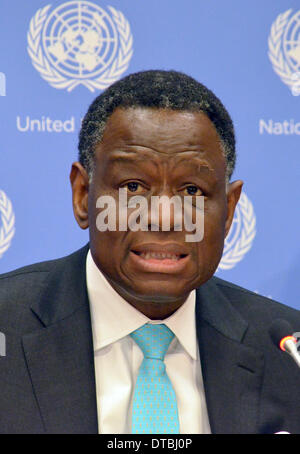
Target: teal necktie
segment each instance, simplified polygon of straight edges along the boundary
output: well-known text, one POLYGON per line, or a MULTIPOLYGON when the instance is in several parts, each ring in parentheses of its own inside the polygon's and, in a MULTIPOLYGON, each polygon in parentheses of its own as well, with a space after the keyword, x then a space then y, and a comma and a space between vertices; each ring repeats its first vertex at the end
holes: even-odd
POLYGON ((130 334, 144 354, 144 358, 140 368, 135 387, 133 399, 132 418, 132 433, 139 434, 179 434, 179 425, 176 396, 171 383, 166 373, 166 368, 164 362, 164 358, 170 344, 174 336, 173 332, 164 324, 150 324, 148 323, 130 334))

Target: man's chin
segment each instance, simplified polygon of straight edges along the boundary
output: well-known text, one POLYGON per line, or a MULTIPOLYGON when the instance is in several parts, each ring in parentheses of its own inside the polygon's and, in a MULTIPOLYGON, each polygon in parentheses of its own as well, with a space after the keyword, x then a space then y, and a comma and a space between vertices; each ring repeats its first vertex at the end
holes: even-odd
POLYGON ((135 299, 136 301, 147 302, 165 303, 169 303, 177 301, 181 301, 187 298, 189 294, 193 289, 193 286, 177 287, 178 283, 173 281, 152 280, 149 282, 142 282, 139 284, 135 283, 133 287, 125 289, 128 297, 127 299, 135 299))

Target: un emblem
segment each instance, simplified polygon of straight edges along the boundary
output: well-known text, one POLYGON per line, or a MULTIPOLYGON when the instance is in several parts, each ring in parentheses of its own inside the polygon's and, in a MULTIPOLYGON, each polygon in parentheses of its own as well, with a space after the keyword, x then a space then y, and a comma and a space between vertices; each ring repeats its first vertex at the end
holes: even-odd
POLYGON ((3 191, 0 190, 0 259, 4 253, 10 247, 11 241, 14 235, 15 231, 15 217, 12 208, 11 202, 3 191))
POLYGON ((289 86, 294 96, 300 95, 300 10, 291 16, 292 9, 288 9, 285 13, 279 14, 272 26, 268 41, 269 51, 269 57, 273 66, 274 70, 285 84, 289 86))
POLYGON ((236 208, 235 213, 230 230, 225 240, 224 248, 222 258, 217 269, 227 270, 233 268, 237 263, 243 259, 246 253, 250 250, 256 234, 256 218, 253 207, 251 202, 244 192, 242 193, 236 208))
POLYGON ((32 60, 33 65, 44 79, 52 86, 58 89, 66 89, 70 91, 80 84, 92 91, 98 89, 103 90, 121 77, 128 67, 133 51, 132 46, 133 40, 129 24, 123 14, 112 7, 108 7, 109 13, 92 2, 84 1, 70 1, 61 5, 49 13, 50 5, 40 8, 31 20, 27 36, 28 52, 32 60))

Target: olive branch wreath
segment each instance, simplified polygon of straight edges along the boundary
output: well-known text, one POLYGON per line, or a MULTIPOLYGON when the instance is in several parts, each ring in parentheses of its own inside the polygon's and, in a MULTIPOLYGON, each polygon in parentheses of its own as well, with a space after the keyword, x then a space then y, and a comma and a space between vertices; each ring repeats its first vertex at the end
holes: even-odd
POLYGON ((245 193, 242 193, 240 199, 238 203, 238 207, 242 214, 243 223, 240 237, 236 242, 234 246, 224 253, 217 270, 221 269, 226 270, 233 268, 237 262, 241 261, 246 253, 248 252, 252 245, 254 238, 256 234, 256 215, 255 217, 253 206, 251 202, 248 198, 245 193))
POLYGON ((112 15, 113 20, 119 33, 120 44, 118 54, 108 69, 103 72, 100 76, 93 79, 86 80, 70 79, 63 76, 54 68, 52 68, 47 59, 43 54, 41 42, 41 32, 51 5, 40 8, 32 18, 30 22, 27 38, 28 47, 27 48, 29 55, 35 68, 48 83, 55 88, 60 89, 67 89, 67 91, 71 91, 77 86, 81 84, 88 88, 92 93, 96 89, 102 90, 120 78, 121 74, 126 71, 133 53, 132 45, 133 41, 132 35, 130 30, 130 26, 123 14, 112 7, 108 7, 112 15))
POLYGON ((14 235, 15 231, 15 217, 12 209, 12 205, 10 201, 3 191, 0 191, 0 217, 2 220, 2 225, 0 229, 0 259, 4 253, 10 247, 11 241, 14 235))
POLYGON ((282 36, 289 19, 292 9, 290 9, 285 12, 278 15, 278 16, 272 25, 268 41, 269 50, 268 54, 271 62, 273 66, 274 70, 279 76, 284 83, 290 87, 293 92, 294 87, 297 80, 295 77, 295 72, 291 70, 288 64, 284 58, 282 50, 282 36))

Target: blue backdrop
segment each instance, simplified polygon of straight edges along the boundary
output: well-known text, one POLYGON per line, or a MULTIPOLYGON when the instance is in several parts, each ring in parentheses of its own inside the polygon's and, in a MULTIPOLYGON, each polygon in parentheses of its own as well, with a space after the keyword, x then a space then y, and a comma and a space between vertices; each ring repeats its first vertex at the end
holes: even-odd
POLYGON ((88 233, 79 229, 73 217, 68 175, 72 161, 77 160, 77 140, 80 122, 90 103, 109 83, 131 72, 148 69, 173 69, 185 72, 211 88, 228 108, 236 126, 238 160, 234 178, 245 180, 244 191, 217 275, 252 290, 296 308, 300 308, 299 289, 300 270, 299 263, 299 215, 300 55, 300 15, 299 2, 295 0, 244 0, 215 0, 211 2, 199 0, 153 0, 146 2, 142 0, 75 1, 31 0, 26 2, 2 0, 0 7, 0 107, 1 111, 0 134, 0 272, 5 272, 23 265, 64 255, 78 248, 88 240, 88 233))

